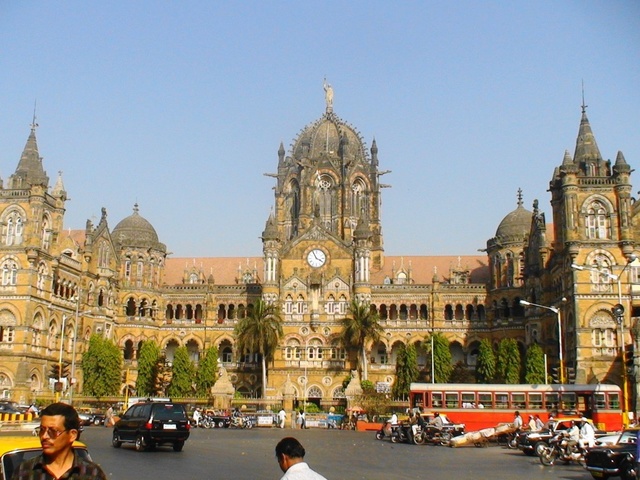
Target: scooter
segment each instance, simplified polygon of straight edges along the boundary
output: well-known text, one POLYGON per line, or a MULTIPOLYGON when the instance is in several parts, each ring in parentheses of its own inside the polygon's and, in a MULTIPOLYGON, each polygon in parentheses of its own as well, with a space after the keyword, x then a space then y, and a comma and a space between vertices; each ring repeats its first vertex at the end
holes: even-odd
POLYGON ((381 440, 385 438, 389 438, 392 443, 409 442, 409 437, 406 428, 410 428, 397 424, 393 424, 386 422, 383 427, 376 432, 376 439, 381 440))

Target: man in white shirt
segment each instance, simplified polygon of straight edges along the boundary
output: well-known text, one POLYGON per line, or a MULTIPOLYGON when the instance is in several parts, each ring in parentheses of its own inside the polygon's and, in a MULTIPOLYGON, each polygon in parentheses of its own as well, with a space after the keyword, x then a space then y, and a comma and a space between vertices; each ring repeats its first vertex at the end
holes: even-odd
POLYGON ((295 437, 284 437, 276 446, 275 451, 277 460, 281 469, 284 473, 280 480, 327 480, 325 477, 312 470, 304 460, 305 453, 305 449, 295 437))
POLYGON ((579 444, 581 448, 586 448, 595 446, 595 430, 592 424, 588 420, 588 419, 582 416, 582 424, 580 428, 580 435, 579 444))
POLYGON ((282 407, 278 414, 279 423, 279 427, 281 428, 285 428, 286 414, 285 410, 282 407))

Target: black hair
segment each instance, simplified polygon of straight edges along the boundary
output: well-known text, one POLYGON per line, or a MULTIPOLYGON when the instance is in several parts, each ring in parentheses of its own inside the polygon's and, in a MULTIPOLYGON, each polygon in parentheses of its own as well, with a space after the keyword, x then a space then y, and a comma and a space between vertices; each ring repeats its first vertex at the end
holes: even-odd
POLYGON ((64 417, 64 426, 65 430, 76 430, 80 431, 80 421, 79 416, 74 407, 68 404, 59 402, 51 404, 45 408, 40 412, 40 416, 57 416, 59 415, 64 417))
POLYGON ((300 442, 296 438, 292 437, 285 437, 275 446, 276 457, 280 460, 284 454, 291 458, 304 458, 306 452, 304 448, 300 442))

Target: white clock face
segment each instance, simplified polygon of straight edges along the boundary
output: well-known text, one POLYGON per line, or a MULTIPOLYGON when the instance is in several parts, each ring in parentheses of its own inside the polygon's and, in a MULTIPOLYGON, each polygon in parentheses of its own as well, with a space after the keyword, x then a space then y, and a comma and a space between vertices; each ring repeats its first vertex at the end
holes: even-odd
POLYGON ((322 250, 318 249, 314 249, 308 253, 307 257, 307 261, 310 266, 316 268, 320 267, 324 265, 326 261, 326 255, 322 250))

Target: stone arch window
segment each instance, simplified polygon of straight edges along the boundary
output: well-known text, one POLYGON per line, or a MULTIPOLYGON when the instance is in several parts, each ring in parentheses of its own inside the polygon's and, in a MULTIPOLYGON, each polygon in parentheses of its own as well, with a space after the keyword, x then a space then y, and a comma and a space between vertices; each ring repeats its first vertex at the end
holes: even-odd
POLYGON ((590 256, 589 262, 591 269, 590 273, 591 287, 591 292, 598 293, 611 292, 613 289, 613 279, 609 276, 612 272, 612 262, 608 255, 602 252, 590 256))
POLYGON ((467 304, 465 310, 465 319, 468 321, 472 320, 474 316, 474 309, 473 305, 469 304, 467 304))
POLYGON ((487 318, 486 317, 485 309, 484 305, 477 305, 477 310, 478 320, 483 321, 487 318))
POLYGON ((453 320, 454 317, 453 308, 451 304, 447 304, 446 306, 445 304, 444 314, 445 320, 453 320))
POLYGON ((333 392, 332 397, 334 400, 341 400, 345 398, 346 398, 344 387, 340 386, 339 386, 335 388, 333 392))
POLYGON ((408 311, 409 319, 412 320, 417 320, 418 316, 418 312, 417 305, 415 304, 411 304, 409 307, 409 313, 408 311))
POLYGON ((300 342, 296 339, 290 339, 287 343, 284 350, 284 354, 285 360, 300 360, 300 342))
POLYGON ((189 277, 189 283, 192 284, 198 284, 199 282, 199 278, 198 274, 194 272, 195 273, 191 273, 189 277))
POLYGON ((177 304, 175 308, 175 318, 176 320, 180 320, 184 318, 184 309, 182 305, 183 304, 177 304))
POLYGON ((381 320, 387 320, 389 315, 388 314, 387 304, 381 304, 379 308, 379 315, 381 320))
POLYGON ((498 288, 502 287, 502 270, 503 260, 500 254, 496 254, 494 257, 493 266, 493 282, 495 287, 498 288))
POLYGON ((338 307, 338 311, 337 313, 341 315, 345 315, 347 313, 348 307, 348 303, 346 298, 345 295, 341 295, 339 299, 338 307))
POLYGON ((203 318, 203 308, 201 304, 196 304, 195 311, 195 319, 197 322, 201 322, 203 318))
POLYGON ((131 274, 131 260, 128 256, 125 260, 124 265, 124 276, 126 280, 130 280, 131 274))
POLYGON ((375 347, 372 358, 372 363, 379 363, 383 365, 388 364, 389 360, 389 356, 388 355, 386 346, 383 342, 379 342, 375 347))
POLYGON ((593 200, 586 207, 584 216, 585 228, 585 234, 588 239, 611 239, 611 228, 608 210, 604 203, 598 200, 593 200))
POLYGON ((511 309, 513 316, 517 318, 521 318, 525 316, 525 311, 524 307, 520 303, 520 297, 515 297, 512 303, 511 309))
POLYGON ((219 304, 218 309, 218 313, 217 317, 218 319, 218 323, 222 323, 225 320, 226 316, 226 309, 224 304, 219 304))
POLYGON ((246 317, 246 310, 245 305, 241 303, 241 304, 238 305, 237 314, 238 319, 242 319, 246 317))
POLYGON ((408 318, 408 311, 407 306, 406 304, 402 304, 400 305, 399 316, 400 320, 405 320, 405 322, 408 318))
POLYGON ((136 303, 134 298, 133 297, 129 297, 128 301, 127 301, 125 309, 126 309, 126 316, 132 317, 136 315, 136 303))
POLYGON ((100 307, 104 306, 105 297, 104 295, 104 291, 101 287, 99 290, 98 299, 98 306, 100 307))
POLYGON ((510 287, 514 286, 514 275, 515 271, 514 258, 512 253, 508 252, 506 256, 506 270, 505 274, 506 280, 506 287, 510 287))
POLYGON ((180 345, 179 344, 177 340, 173 339, 171 339, 166 343, 165 350, 165 356, 167 361, 173 362, 176 350, 178 349, 180 345))
POLYGON ((32 327, 32 346, 37 347, 41 346, 42 336, 42 330, 44 323, 43 318, 40 312, 37 312, 34 316, 32 327))
POLYGON ((330 294, 325 304, 325 310, 327 314, 334 314, 336 309, 335 298, 332 293, 330 294))
POLYGON ((0 373, 0 390, 2 390, 2 397, 4 398, 8 398, 8 394, 10 390, 12 387, 12 383, 10 379, 6 374, 2 373, 0 373))
POLYGON ((312 339, 307 347, 307 358, 312 361, 318 360, 322 360, 323 356, 323 352, 322 343, 319 339, 312 339))
POLYGON ((186 307, 186 319, 188 320, 192 320, 194 315, 193 307, 191 304, 187 304, 186 307))
POLYGON ((134 357, 134 345, 133 341, 130 339, 125 342, 123 354, 124 358, 124 360, 132 360, 134 357))
POLYGON ((230 342, 225 340, 220 345, 221 359, 222 363, 227 364, 232 363, 233 361, 233 350, 231 345, 230 342))
POLYGON ((508 302, 506 298, 502 298, 500 305, 501 305, 502 316, 505 318, 509 318, 510 316, 510 310, 508 302))
POLYGON ((293 302, 292 295, 288 294, 285 299, 283 306, 284 314, 289 315, 293 314, 293 302))
POLYGON ((139 311, 139 315, 140 317, 144 317, 146 316, 149 309, 148 306, 148 300, 144 298, 140 301, 139 311))
POLYGON ((15 260, 11 259, 8 259, 3 262, 2 267, 2 286, 14 286, 17 284, 17 280, 18 266, 15 260))
POLYGON ((393 321, 393 320, 397 320, 398 316, 398 312, 397 305, 395 304, 391 304, 389 310, 389 319, 393 321))
POLYGON ((199 362, 200 354, 200 347, 197 341, 193 339, 190 339, 186 344, 187 349, 190 360, 196 364, 199 362))
POLYGON ((337 360, 344 361, 346 358, 346 351, 339 340, 336 339, 331 342, 331 360, 337 360))
POLYGON ((362 179, 358 178, 353 183, 351 187, 351 216, 358 218, 368 218, 368 197, 366 191, 366 185, 362 179))
POLYGON ((464 312, 463 307, 461 304, 457 304, 456 303, 454 316, 455 320, 463 320, 464 318, 464 312))
POLYGON ((307 397, 310 398, 322 398, 323 395, 321 389, 317 386, 314 385, 309 388, 307 392, 307 397))
POLYGON ((333 217, 336 206, 335 197, 336 194, 333 181, 331 177, 327 175, 323 175, 316 181, 316 190, 315 207, 322 223, 327 230, 334 231, 333 217))
POLYGON ((236 309, 234 304, 230 304, 228 307, 228 319, 232 320, 236 319, 236 309))
POLYGON ((4 243, 8 246, 22 244, 23 239, 24 219, 19 211, 13 210, 5 216, 5 228, 4 243))
POLYGON ((302 314, 306 313, 306 303, 302 294, 299 294, 297 298, 296 305, 296 313, 298 314, 302 314))
POLYGON ((422 304, 420 305, 419 314, 419 318, 422 320, 427 320, 428 318, 428 307, 426 304, 422 304))

